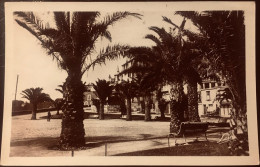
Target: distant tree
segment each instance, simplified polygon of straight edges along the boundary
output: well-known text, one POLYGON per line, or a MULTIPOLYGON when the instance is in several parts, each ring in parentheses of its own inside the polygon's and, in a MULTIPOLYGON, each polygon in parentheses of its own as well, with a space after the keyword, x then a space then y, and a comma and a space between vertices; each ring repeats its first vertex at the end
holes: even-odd
POLYGON ((49 101, 51 101, 51 99, 49 95, 42 92, 43 90, 43 88, 42 88, 36 87, 38 88, 32 88, 24 90, 23 90, 21 94, 23 95, 22 98, 25 98, 30 101, 30 102, 33 106, 32 112, 32 116, 31 118, 32 120, 36 120, 37 105, 42 102, 49 101))
POLYGON ((99 97, 100 102, 99 119, 102 120, 104 119, 104 105, 107 100, 107 98, 111 96, 113 88, 108 81, 104 80, 97 79, 99 80, 95 82, 97 83, 93 85, 94 88, 98 97, 99 97))
POLYGON ((65 101, 61 98, 58 98, 54 100, 53 103, 57 111, 56 115, 59 115, 59 111, 62 109, 62 105, 63 106, 65 101))
POLYGON ((124 98, 125 101, 126 99, 126 107, 127 117, 126 119, 127 121, 131 121, 132 120, 131 105, 131 98, 133 98, 135 96, 137 88, 136 84, 134 82, 126 81, 122 81, 122 82, 116 85, 116 88, 121 94, 124 98))
POLYGON ((13 100, 12 103, 12 110, 13 112, 17 111, 22 110, 24 103, 22 100, 13 100))
POLYGON ((96 107, 98 115, 100 114, 100 100, 98 99, 92 99, 92 102, 95 107, 96 107))
POLYGON ((119 85, 115 85, 114 90, 112 93, 112 96, 115 101, 116 101, 116 104, 119 104, 120 107, 121 117, 124 115, 126 115, 126 110, 125 97, 119 89, 119 85))
POLYGON ((161 114, 161 118, 164 119, 165 117, 165 112, 167 105, 168 103, 170 103, 163 98, 163 93, 161 88, 160 86, 156 93, 156 98, 158 102, 158 107, 160 111, 161 114))

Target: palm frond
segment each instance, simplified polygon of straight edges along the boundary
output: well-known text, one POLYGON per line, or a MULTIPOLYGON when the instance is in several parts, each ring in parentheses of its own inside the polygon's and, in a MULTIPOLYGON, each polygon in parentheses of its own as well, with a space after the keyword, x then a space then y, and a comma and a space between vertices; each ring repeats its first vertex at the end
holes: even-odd
POLYGON ((84 72, 88 70, 92 67, 94 68, 97 64, 98 65, 105 63, 108 60, 116 60, 121 57, 125 57, 129 54, 126 54, 130 47, 126 45, 122 45, 116 44, 118 45, 111 46, 107 46, 106 49, 102 49, 96 59, 94 60, 90 63, 85 66, 82 71, 82 74, 84 74, 84 72))
POLYGON ((47 53, 52 56, 52 58, 56 60, 58 64, 59 65, 63 63, 59 56, 54 53, 54 45, 52 41, 52 40, 56 35, 58 33, 55 29, 49 28, 44 28, 42 25, 41 20, 40 20, 31 12, 14 12, 14 18, 17 23, 22 27, 24 28, 37 38, 41 43, 43 47, 44 48, 48 50, 48 52, 47 53))
POLYGON ((160 47, 161 43, 161 41, 155 36, 151 34, 148 34, 144 37, 147 39, 149 39, 153 41, 153 43, 154 41, 156 45, 160 47))
POLYGON ((118 21, 124 18, 131 16, 136 18, 141 19, 141 17, 142 15, 137 13, 125 12, 116 12, 111 15, 109 15, 105 16, 104 20, 100 23, 106 26, 109 26, 114 24, 118 21))
POLYGON ((163 21, 164 21, 170 24, 179 29, 180 29, 180 27, 171 21, 172 20, 167 17, 163 16, 162 15, 163 21))
POLYGON ((70 34, 70 20, 69 18, 70 14, 69 12, 65 13, 67 12, 54 12, 54 20, 56 24, 58 30, 70 34))
POLYGON ((21 94, 23 95, 22 97, 27 99, 31 102, 29 103, 37 104, 41 102, 48 101, 52 101, 49 95, 44 93, 42 93, 43 89, 44 88, 35 87, 37 88, 32 88, 24 90, 23 90, 21 94))
POLYGON ((102 102, 105 102, 106 100, 106 98, 110 97, 112 94, 113 86, 109 85, 111 84, 105 80, 101 80, 99 78, 97 82, 96 80, 96 84, 93 85, 93 87, 95 90, 99 98, 102 102))
POLYGON ((40 23, 39 25, 40 20, 31 12, 14 12, 14 16, 15 20, 19 25, 27 30, 38 39, 41 41, 43 40, 40 38, 42 29, 40 23))

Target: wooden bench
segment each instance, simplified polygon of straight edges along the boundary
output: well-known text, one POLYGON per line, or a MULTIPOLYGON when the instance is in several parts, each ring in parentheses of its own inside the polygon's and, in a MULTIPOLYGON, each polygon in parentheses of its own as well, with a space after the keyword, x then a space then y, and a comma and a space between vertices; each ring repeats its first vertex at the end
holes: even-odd
POLYGON ((180 126, 180 128, 178 132, 176 133, 170 133, 168 136, 168 146, 170 146, 169 139, 170 141, 170 137, 174 137, 175 141, 175 145, 177 141, 177 137, 183 137, 185 140, 185 144, 186 142, 186 137, 187 135, 191 135, 196 136, 196 140, 198 140, 198 134, 203 133, 204 133, 206 140, 208 141, 207 137, 206 132, 208 128, 209 123, 207 122, 182 122, 180 126))

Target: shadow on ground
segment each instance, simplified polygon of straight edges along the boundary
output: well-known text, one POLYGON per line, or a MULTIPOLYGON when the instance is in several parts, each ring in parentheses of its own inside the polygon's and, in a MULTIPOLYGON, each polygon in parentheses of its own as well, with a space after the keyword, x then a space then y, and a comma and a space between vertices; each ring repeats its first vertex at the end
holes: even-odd
MULTIPOLYGON (((158 139, 165 138, 165 136, 161 137, 153 137, 153 135, 145 134, 140 134, 140 137, 138 138, 134 137, 114 136, 103 136, 89 137, 85 137, 86 142, 85 147, 85 149, 87 149, 99 147, 105 145, 103 144, 117 143, 135 141, 142 141, 154 139, 158 139)), ((58 150, 58 144, 59 138, 57 137, 52 137, 54 138, 48 137, 40 137, 42 138, 37 138, 29 139, 21 141, 12 141, 10 146, 13 147, 21 146, 34 147, 42 147, 46 148, 50 150, 58 150)))
POLYGON ((35 138, 19 141, 11 141, 11 145, 10 145, 11 147, 22 146, 26 146, 31 147, 29 146, 44 147, 49 147, 53 145, 57 144, 57 143, 59 139, 58 137, 54 138, 50 137, 43 137, 39 138, 35 138))
POLYGON ((214 142, 208 142, 204 141, 202 142, 196 142, 190 143, 187 145, 183 145, 172 147, 167 147, 163 148, 146 150, 133 152, 117 154, 114 156, 226 156, 230 155, 230 153, 228 149, 227 143, 219 144, 218 144, 214 142))

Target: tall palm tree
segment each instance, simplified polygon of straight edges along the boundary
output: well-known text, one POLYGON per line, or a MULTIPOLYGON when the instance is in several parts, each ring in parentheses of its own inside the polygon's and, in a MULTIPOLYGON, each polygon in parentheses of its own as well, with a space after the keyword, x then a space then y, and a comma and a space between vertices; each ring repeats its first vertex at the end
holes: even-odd
POLYGON ((192 21, 195 26, 197 26, 200 31, 200 36, 204 37, 200 40, 197 40, 197 44, 200 45, 201 50, 204 57, 208 59, 212 68, 214 72, 220 74, 226 81, 229 87, 234 100, 232 102, 236 110, 236 115, 240 113, 246 113, 246 104, 245 81, 245 34, 244 15, 244 11, 211 11, 195 12, 189 11, 191 12, 177 12, 177 14, 183 16, 192 21))
MULTIPOLYGON (((99 37, 104 37, 111 41, 112 38, 108 28, 113 25, 118 21, 129 16, 140 18, 141 14, 126 12, 117 12, 100 19, 100 12, 54 12, 53 17, 56 27, 54 28, 44 27, 34 13, 30 12, 14 12, 15 21, 21 26, 27 30, 39 40, 44 48, 46 48, 48 52, 57 62, 59 67, 67 72, 68 75, 65 81, 64 86, 63 98, 65 99, 62 121, 62 127, 59 144, 62 149, 69 149, 75 147, 81 147, 85 145, 85 140, 84 136, 85 134, 83 122, 84 117, 83 102, 83 92, 85 87, 81 80, 84 73, 91 67, 98 63, 103 62, 107 55, 97 56, 95 60, 92 55, 95 49, 95 45, 99 37)), ((116 54, 122 53, 118 50, 125 48, 118 45, 106 49, 116 54)))
POLYGON ((111 86, 109 82, 105 80, 100 80, 99 78, 97 82, 96 80, 96 84, 93 85, 94 90, 95 88, 96 93, 99 98, 100 102, 99 107, 100 107, 99 112, 99 119, 102 120, 104 119, 104 105, 107 100, 112 94, 113 86, 111 86))
POLYGON ((196 41, 201 39, 201 37, 197 34, 185 29, 184 27, 186 22, 186 18, 184 17, 183 21, 181 25, 181 26, 176 25, 172 20, 164 16, 163 15, 163 20, 173 26, 175 26, 173 28, 178 30, 178 34, 177 35, 179 39, 180 48, 179 46, 180 51, 179 58, 178 57, 179 70, 182 74, 184 77, 185 82, 187 83, 188 105, 188 115, 189 119, 187 120, 194 122, 199 122, 200 118, 198 112, 198 94, 197 87, 198 83, 201 84, 201 77, 198 72, 198 66, 200 66, 202 57, 199 52, 200 48, 196 41), (184 37, 188 37, 185 40, 184 37))
MULTIPOLYGON (((226 82, 229 88, 230 95, 232 95, 232 104, 235 109, 231 115, 234 121, 244 122, 241 120, 246 119, 246 96, 245 73, 245 32, 244 15, 244 11, 213 11, 193 12, 195 11, 183 12, 184 11, 176 13, 187 18, 191 20, 194 25, 199 29, 200 33, 203 38, 196 41, 197 45, 200 45, 201 51, 205 58, 209 60, 211 66, 215 73, 219 73, 226 82)), ((248 143, 248 138, 247 133, 244 133, 243 137, 240 137, 240 143, 248 143)), ((234 144, 231 149, 239 150, 240 145, 234 144)), ((247 127, 247 124, 244 126, 247 127)))
POLYGON ((37 88, 32 88, 23 90, 21 94, 22 96, 23 94, 22 98, 25 98, 30 101, 31 104, 33 105, 32 114, 31 120, 36 120, 37 105, 40 103, 47 101, 51 101, 51 99, 49 95, 42 92, 43 90, 43 88, 35 87, 37 88))
POLYGON ((183 91, 183 79, 179 61, 181 52, 179 44, 179 40, 175 34, 175 36, 168 32, 163 28, 153 27, 148 28, 154 32, 160 37, 157 37, 151 34, 146 35, 146 38, 151 40, 155 42, 156 46, 151 48, 141 47, 133 48, 129 50, 130 54, 134 56, 137 62, 140 62, 144 64, 144 67, 139 67, 139 71, 144 73, 145 81, 145 86, 155 90, 158 85, 165 83, 171 84, 174 88, 170 91, 172 104, 171 111, 171 131, 177 131, 181 121, 183 121, 183 116, 184 112, 182 109, 182 103, 184 94, 183 91))

